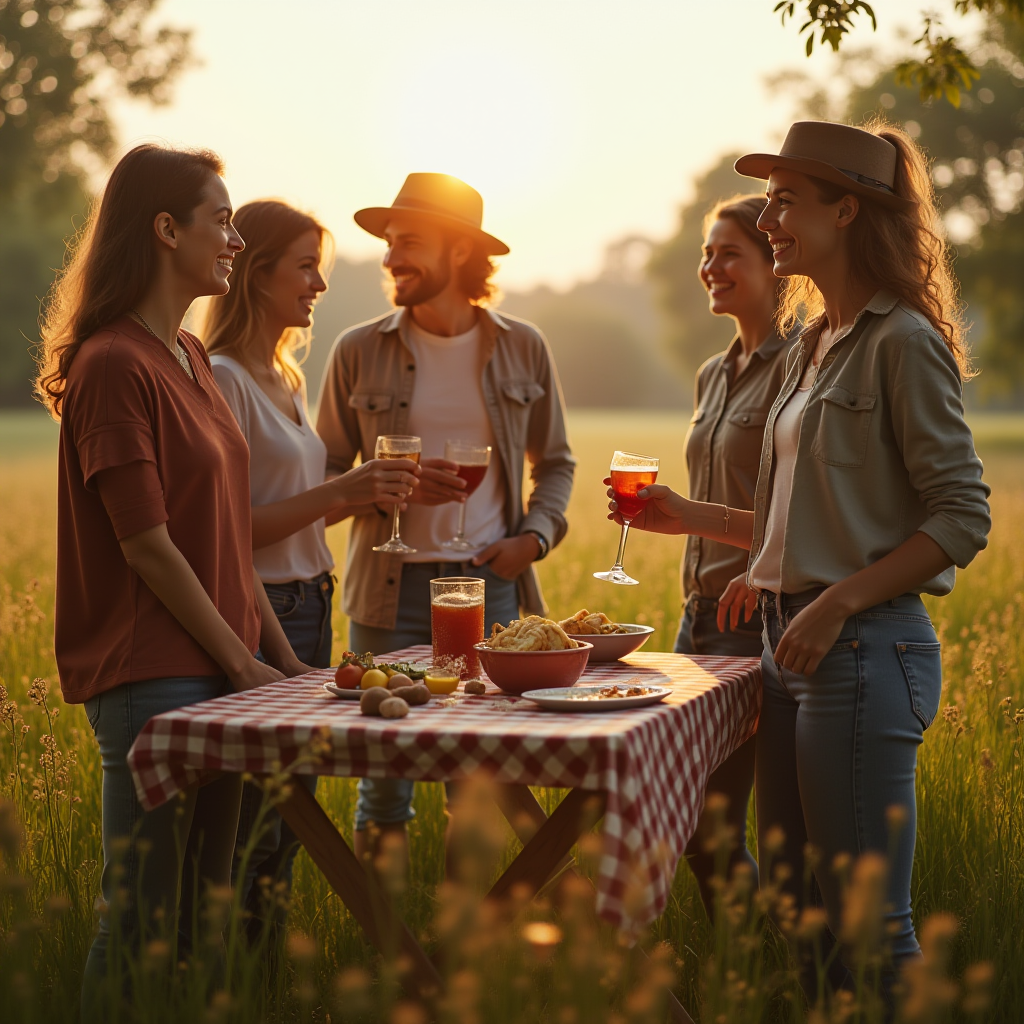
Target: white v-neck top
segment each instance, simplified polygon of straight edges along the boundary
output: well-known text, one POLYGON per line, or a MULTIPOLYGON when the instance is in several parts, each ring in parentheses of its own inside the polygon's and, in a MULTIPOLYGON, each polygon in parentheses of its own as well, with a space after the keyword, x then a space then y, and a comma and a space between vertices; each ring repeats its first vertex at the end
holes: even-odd
MULTIPOLYGON (((278 409, 241 364, 229 356, 214 354, 210 358, 215 379, 249 446, 251 505, 257 507, 287 499, 323 483, 326 475, 327 448, 308 419, 304 393, 293 396, 300 423, 294 422, 278 409)), ((325 521, 321 519, 279 542, 253 551, 254 566, 264 583, 280 583, 311 579, 333 568, 334 563, 325 538, 325 521)))

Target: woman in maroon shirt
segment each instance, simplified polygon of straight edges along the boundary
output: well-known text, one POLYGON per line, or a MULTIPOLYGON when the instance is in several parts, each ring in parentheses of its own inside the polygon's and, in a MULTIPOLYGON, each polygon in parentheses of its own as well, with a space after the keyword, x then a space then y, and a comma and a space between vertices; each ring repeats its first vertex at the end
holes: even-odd
POLYGON ((55 649, 65 701, 83 704, 100 746, 103 771, 103 898, 119 915, 105 914, 87 961, 84 995, 89 1010, 100 979, 123 976, 111 936, 120 934, 124 951, 136 950, 147 932, 163 928, 180 943, 172 964, 186 952, 194 918, 191 893, 228 884, 241 789, 240 777, 228 776, 189 793, 185 801, 144 813, 136 798, 125 757, 143 724, 155 714, 304 672, 291 650, 252 566, 248 449, 217 387, 203 346, 179 324, 197 296, 226 293, 233 257, 244 245, 231 223, 232 209, 216 155, 144 145, 132 150, 116 166, 81 241, 51 296, 43 333, 44 353, 36 390, 61 425, 55 649), (269 665, 254 658, 258 647, 269 665))

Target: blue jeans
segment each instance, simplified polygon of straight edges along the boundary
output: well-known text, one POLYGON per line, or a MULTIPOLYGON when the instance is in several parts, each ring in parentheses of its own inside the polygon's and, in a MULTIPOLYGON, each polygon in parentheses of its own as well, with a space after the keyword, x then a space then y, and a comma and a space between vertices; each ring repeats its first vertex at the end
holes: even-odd
MULTIPOLYGON (((312 580, 264 585, 270 603, 297 658, 314 668, 328 667, 331 662, 332 633, 331 620, 334 581, 331 573, 324 573, 312 580)), ((298 839, 276 810, 268 808, 264 815, 260 831, 245 867, 241 900, 250 914, 250 934, 254 939, 263 925, 263 900, 255 884, 257 879, 266 877, 290 887, 294 860, 299 846, 298 839)), ((243 791, 231 884, 237 884, 246 845, 250 842, 263 800, 263 790, 251 783, 245 783, 243 791)), ((300 775, 295 780, 315 794, 318 776, 300 775)), ((284 923, 283 909, 276 916, 278 925, 284 923)))
MULTIPOLYGON (((674 648, 674 653, 704 655, 760 657, 763 651, 762 622, 759 612, 755 612, 748 623, 740 622, 736 630, 719 631, 716 620, 718 600, 692 594, 686 604, 674 648)), ((727 758, 709 777, 705 793, 724 796, 727 801, 723 824, 730 829, 735 844, 725 865, 727 878, 740 863, 747 865, 757 883, 757 864, 746 843, 746 824, 749 801, 754 782, 756 736, 752 736, 727 758)), ((705 848, 715 829, 715 820, 703 810, 685 854, 698 883, 702 900, 709 917, 714 914, 715 893, 712 883, 717 865, 716 853, 705 848)))
MULTIPOLYGON (((485 634, 493 622, 505 625, 520 616, 515 581, 497 576, 487 565, 473 566, 468 563, 406 563, 403 567, 399 604, 395 628, 390 630, 364 626, 354 621, 350 622, 349 647, 359 653, 370 651, 381 654, 414 645, 431 643, 431 626, 429 580, 448 576, 467 576, 485 579, 485 634)), ((412 801, 414 784, 411 779, 360 779, 358 786, 358 797, 355 815, 355 830, 365 830, 369 822, 388 825, 404 823, 415 817, 412 801)))
POLYGON ((241 778, 228 774, 202 787, 191 787, 182 797, 147 812, 139 804, 126 758, 132 744, 150 717, 228 694, 232 690, 224 676, 163 678, 123 684, 86 701, 84 707, 100 748, 102 768, 102 838, 104 858, 100 892, 110 911, 101 916, 98 932, 88 954, 83 983, 83 1010, 88 1015, 95 986, 120 966, 110 962, 112 933, 116 927, 125 951, 136 951, 152 934, 178 935, 178 959, 191 951, 194 927, 199 927, 194 896, 202 897, 207 887, 228 885, 241 791, 241 778))
POLYGON ((812 843, 822 855, 813 875, 827 914, 830 944, 840 932, 842 889, 832 864, 843 853, 855 858, 871 850, 889 856, 888 890, 883 932, 891 943, 892 966, 897 973, 906 961, 921 954, 911 918, 911 879, 916 831, 915 771, 918 745, 939 707, 941 683, 940 645, 920 596, 907 594, 848 618, 837 640, 811 677, 777 667, 773 654, 788 623, 821 592, 792 596, 767 594, 763 600, 766 646, 762 659, 764 694, 758 734, 755 776, 759 846, 766 851, 766 832, 780 826, 785 836, 783 849, 772 861, 787 863, 793 871, 785 886, 800 907, 804 901, 805 844, 812 843), (887 820, 888 809, 900 806, 907 816, 901 827, 887 820))

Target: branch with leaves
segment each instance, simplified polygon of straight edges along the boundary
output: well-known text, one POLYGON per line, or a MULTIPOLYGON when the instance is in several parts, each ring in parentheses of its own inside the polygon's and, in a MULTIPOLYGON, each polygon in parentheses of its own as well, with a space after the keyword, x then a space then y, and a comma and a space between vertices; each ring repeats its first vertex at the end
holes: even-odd
MULTIPOLYGON (((959 107, 962 91, 969 90, 980 76, 978 68, 952 35, 943 35, 938 21, 934 16, 925 15, 921 34, 913 43, 923 51, 922 56, 912 56, 899 63, 896 70, 897 81, 900 85, 917 87, 922 101, 944 99, 955 107, 959 107)), ((869 19, 873 31, 877 29, 877 21, 873 7, 862 0, 841 0, 837 2, 821 2, 817 0, 784 0, 775 4, 774 12, 779 13, 783 24, 797 16, 797 7, 806 8, 805 19, 799 27, 799 34, 807 36, 805 52, 810 57, 817 37, 821 46, 828 45, 837 52, 844 39, 853 29, 855 20, 862 15, 869 19)), ((972 11, 1024 20, 1024 0, 955 0, 954 8, 961 16, 972 11)))

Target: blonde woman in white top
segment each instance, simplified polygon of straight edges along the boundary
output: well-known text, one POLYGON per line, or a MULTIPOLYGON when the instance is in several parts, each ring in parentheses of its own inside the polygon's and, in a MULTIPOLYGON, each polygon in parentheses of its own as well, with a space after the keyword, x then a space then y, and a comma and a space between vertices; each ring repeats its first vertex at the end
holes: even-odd
MULTIPOLYGON (((254 563, 274 610, 300 661, 319 668, 331 663, 332 630, 333 560, 325 538, 325 527, 372 503, 388 507, 403 502, 418 481, 419 468, 409 460, 370 460, 344 474, 326 479, 327 450, 308 418, 304 375, 294 353, 307 342, 314 303, 327 287, 323 271, 325 246, 331 236, 315 219, 277 200, 265 200, 242 205, 233 221, 246 243, 243 259, 235 259, 231 292, 209 302, 201 334, 211 357, 214 376, 249 445, 254 563)), ((266 876, 289 883, 297 842, 279 816, 272 813, 245 868, 244 893, 255 939, 266 922, 254 880, 266 876)), ((236 853, 236 875, 263 797, 257 787, 248 784, 243 796, 236 853)))

